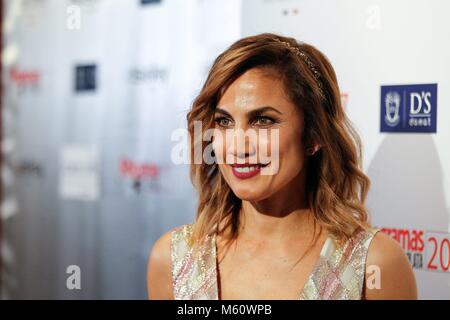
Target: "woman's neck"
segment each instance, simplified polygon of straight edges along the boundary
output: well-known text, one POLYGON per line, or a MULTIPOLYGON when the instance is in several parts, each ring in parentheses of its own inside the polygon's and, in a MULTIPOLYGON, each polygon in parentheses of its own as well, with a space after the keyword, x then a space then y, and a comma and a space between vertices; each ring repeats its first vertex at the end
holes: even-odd
POLYGON ((309 207, 306 194, 306 167, 300 173, 279 191, 267 198, 257 201, 249 201, 243 200, 240 213, 241 229, 238 234, 254 237, 269 237, 273 239, 284 239, 292 235, 307 234, 311 231, 313 224, 313 216, 312 211, 309 207))
POLYGON ((240 216, 241 220, 239 234, 240 237, 251 238, 265 238, 269 237, 273 240, 278 239, 284 239, 301 234, 308 234, 311 230, 313 219, 312 211, 304 207, 297 207, 289 208, 288 206, 280 207, 275 207, 271 204, 265 205, 261 203, 256 203, 247 201, 243 201, 240 216))

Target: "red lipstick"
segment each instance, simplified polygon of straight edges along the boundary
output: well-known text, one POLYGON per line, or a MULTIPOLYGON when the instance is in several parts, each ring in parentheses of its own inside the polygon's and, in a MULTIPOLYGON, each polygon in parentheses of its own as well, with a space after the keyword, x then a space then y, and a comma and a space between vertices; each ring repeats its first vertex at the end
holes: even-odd
POLYGON ((261 168, 267 166, 268 164, 265 165, 257 164, 243 163, 245 164, 232 164, 231 167, 234 176, 240 179, 246 179, 250 178, 259 174, 261 170, 261 168))

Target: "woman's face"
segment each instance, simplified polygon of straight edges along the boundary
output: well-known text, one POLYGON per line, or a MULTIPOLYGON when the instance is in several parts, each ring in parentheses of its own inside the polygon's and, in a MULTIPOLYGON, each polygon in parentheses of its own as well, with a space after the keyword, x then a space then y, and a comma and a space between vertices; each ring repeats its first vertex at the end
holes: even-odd
POLYGON ((215 133, 213 143, 213 149, 219 164, 219 168, 224 178, 238 198, 249 201, 258 201, 268 198, 279 191, 299 175, 304 167, 305 159, 304 147, 302 143, 303 119, 303 113, 293 104, 285 93, 282 81, 270 69, 254 68, 244 73, 229 86, 218 103, 214 116, 215 122, 215 133))

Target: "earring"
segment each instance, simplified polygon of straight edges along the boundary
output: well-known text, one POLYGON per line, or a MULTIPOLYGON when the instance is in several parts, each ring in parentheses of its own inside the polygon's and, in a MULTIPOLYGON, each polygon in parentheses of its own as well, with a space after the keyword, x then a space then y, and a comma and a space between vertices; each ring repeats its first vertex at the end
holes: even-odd
POLYGON ((319 145, 317 146, 311 147, 306 149, 308 155, 312 156, 313 155, 319 150, 321 146, 319 145))

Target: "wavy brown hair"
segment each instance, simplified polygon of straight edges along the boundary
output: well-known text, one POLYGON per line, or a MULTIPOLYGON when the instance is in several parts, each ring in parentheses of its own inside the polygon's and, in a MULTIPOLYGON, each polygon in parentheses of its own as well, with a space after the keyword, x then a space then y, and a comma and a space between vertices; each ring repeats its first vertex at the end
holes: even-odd
POLYGON ((368 213, 364 204, 371 180, 361 171, 362 154, 360 138, 343 110, 335 71, 326 56, 309 44, 298 42, 293 38, 267 33, 239 39, 215 59, 204 84, 187 115, 188 129, 191 139, 190 145, 191 157, 190 178, 199 195, 198 206, 191 241, 191 245, 214 232, 220 233, 229 227, 231 238, 237 237, 239 228, 241 203, 222 176, 217 163, 208 164, 195 157, 202 157, 203 151, 211 141, 203 141, 202 137, 194 136, 194 121, 201 121, 203 129, 214 128, 213 118, 216 105, 229 85, 246 71, 252 68, 270 68, 282 79, 286 92, 293 103, 303 111, 305 125, 302 138, 304 142, 313 141, 321 145, 321 149, 308 159, 306 189, 308 205, 313 213, 315 223, 318 222, 340 241, 351 238, 356 229, 369 227, 368 213), (305 55, 314 66, 306 63, 305 55), (194 150, 202 150, 201 154, 195 154, 194 150), (305 56, 298 55, 299 49, 305 56))

